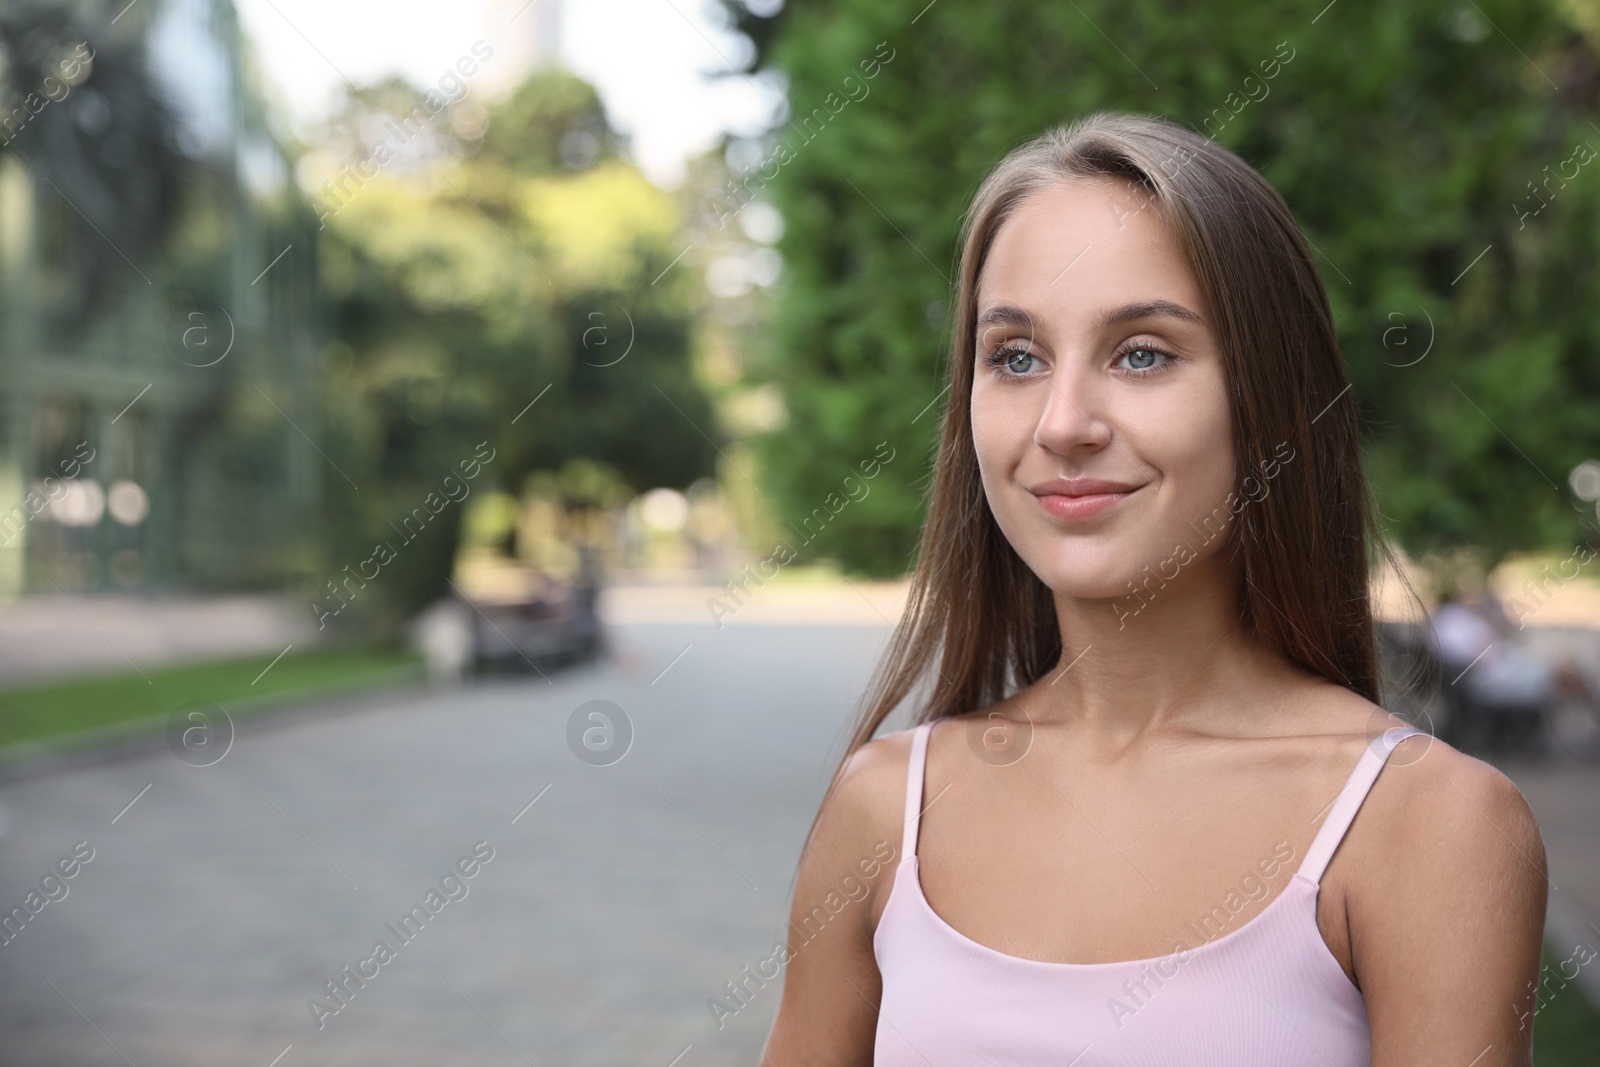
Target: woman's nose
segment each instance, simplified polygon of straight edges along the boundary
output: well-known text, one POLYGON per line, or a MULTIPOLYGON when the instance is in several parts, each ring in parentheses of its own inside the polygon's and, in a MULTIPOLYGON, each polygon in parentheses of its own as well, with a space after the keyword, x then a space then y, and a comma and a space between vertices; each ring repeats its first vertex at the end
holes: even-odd
POLYGON ((1099 450, 1109 444, 1112 436, 1112 428, 1104 410, 1105 398, 1098 385, 1087 380, 1085 374, 1056 370, 1048 380, 1048 393, 1036 425, 1034 440, 1036 444, 1054 453, 1065 455, 1081 449, 1099 450))

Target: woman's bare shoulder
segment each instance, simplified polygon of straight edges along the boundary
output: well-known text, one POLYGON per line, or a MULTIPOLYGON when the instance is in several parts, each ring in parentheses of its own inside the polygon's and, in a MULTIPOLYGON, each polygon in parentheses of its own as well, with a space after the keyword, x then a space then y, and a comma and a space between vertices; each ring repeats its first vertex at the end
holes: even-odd
MULTIPOLYGON (((1406 943, 1423 933, 1429 917, 1443 914, 1437 903, 1449 899, 1465 910, 1510 917, 1518 911, 1527 923, 1542 921, 1547 872, 1543 843, 1533 812, 1517 786, 1497 768, 1424 731, 1393 743, 1333 861, 1344 869, 1334 875, 1345 890, 1354 937, 1366 928, 1369 942, 1409 927, 1406 943)), ((1347 690, 1334 698, 1346 728, 1366 723, 1355 740, 1365 751, 1406 722, 1347 690)))
POLYGON ((855 927, 860 938, 869 938, 887 899, 888 887, 900 861, 904 823, 904 805, 912 731, 903 731, 879 737, 864 744, 846 759, 820 813, 801 862, 795 905, 798 916, 802 903, 846 877, 859 875, 866 888, 868 907, 858 911, 847 925, 855 927))
POLYGON ((789 939, 782 956, 787 966, 779 1012, 762 1058, 763 1063, 863 1062, 869 1057, 878 1018, 873 1004, 882 993, 873 940, 899 859, 906 774, 912 734, 906 731, 871 740, 848 756, 832 784, 802 858, 790 910, 789 939))
MULTIPOLYGON (((1395 742, 1361 809, 1362 836, 1410 851, 1452 841, 1475 848, 1521 848, 1538 845, 1538 830, 1525 799, 1509 778, 1491 764, 1462 752, 1426 731, 1395 742)), ((1314 696, 1316 713, 1346 749, 1368 749, 1383 736, 1411 725, 1365 698, 1340 686, 1326 685, 1314 696)))
POLYGON ((1512 1020, 1533 1010, 1521 1002, 1537 977, 1549 882, 1545 850, 1533 812, 1518 788, 1500 770, 1427 734, 1396 743, 1356 818, 1346 845, 1343 900, 1356 976, 1369 1010, 1375 1061, 1412 1062, 1424 1051, 1468 1059, 1488 1045, 1516 1048, 1528 1033, 1512 1020))
POLYGON ((1436 737, 1425 734, 1407 738, 1395 745, 1368 798, 1373 834, 1393 849, 1399 866, 1417 866, 1416 875, 1426 880, 1426 868, 1449 863, 1477 867, 1494 858, 1510 865, 1526 864, 1538 871, 1538 880, 1543 882, 1543 848, 1535 817, 1519 789, 1504 773, 1485 761, 1462 752, 1436 737))
POLYGON ((898 843, 903 826, 905 794, 913 730, 905 730, 881 736, 867 742, 848 757, 841 768, 822 820, 846 831, 846 836, 855 837, 862 833, 888 836, 892 842, 898 843))

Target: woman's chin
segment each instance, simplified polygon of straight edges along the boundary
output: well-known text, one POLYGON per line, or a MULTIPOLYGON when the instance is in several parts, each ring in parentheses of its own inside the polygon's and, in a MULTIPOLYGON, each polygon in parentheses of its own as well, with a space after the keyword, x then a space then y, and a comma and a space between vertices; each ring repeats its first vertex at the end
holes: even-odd
POLYGON ((1087 601, 1100 600, 1111 600, 1129 595, 1129 583, 1135 572, 1122 575, 1117 571, 1109 572, 1120 576, 1108 579, 1106 570, 1098 570, 1094 573, 1058 572, 1041 575, 1041 579, 1058 598, 1087 601))

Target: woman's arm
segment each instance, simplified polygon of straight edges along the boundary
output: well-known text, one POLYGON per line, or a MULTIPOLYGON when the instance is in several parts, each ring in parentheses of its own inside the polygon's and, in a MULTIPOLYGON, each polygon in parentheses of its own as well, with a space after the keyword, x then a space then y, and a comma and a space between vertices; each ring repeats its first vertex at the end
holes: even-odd
POLYGON ((881 982, 873 951, 872 936, 900 859, 909 734, 898 734, 872 741, 852 755, 802 857, 788 931, 789 956, 779 1010, 760 1063, 762 1067, 871 1065, 873 1056, 881 982))
POLYGON ((1495 769, 1430 738, 1411 738, 1397 748, 1378 783, 1386 786, 1376 812, 1375 831, 1361 850, 1347 905, 1353 963, 1366 1001, 1372 1038, 1371 1067, 1526 1067, 1531 1064, 1532 1029, 1548 886, 1546 860, 1540 833, 1528 805, 1514 785, 1495 769))

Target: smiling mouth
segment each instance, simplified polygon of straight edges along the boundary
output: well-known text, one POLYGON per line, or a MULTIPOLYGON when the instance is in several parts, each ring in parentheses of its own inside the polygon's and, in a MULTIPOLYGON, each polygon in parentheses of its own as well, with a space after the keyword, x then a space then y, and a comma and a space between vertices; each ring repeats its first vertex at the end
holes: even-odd
POLYGON ((1065 522, 1079 522, 1101 515, 1138 491, 1138 487, 1123 490, 1094 492, 1079 494, 1047 493, 1035 495, 1043 509, 1052 516, 1065 522))

